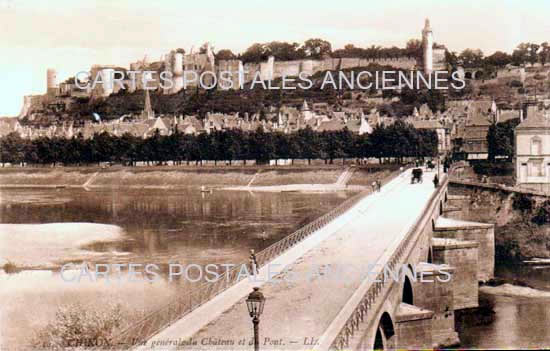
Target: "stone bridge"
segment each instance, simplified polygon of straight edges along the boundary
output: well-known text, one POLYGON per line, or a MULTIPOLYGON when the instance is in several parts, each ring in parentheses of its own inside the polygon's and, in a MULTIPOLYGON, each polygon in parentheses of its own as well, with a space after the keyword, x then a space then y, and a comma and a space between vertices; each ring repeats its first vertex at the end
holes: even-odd
POLYGON ((260 286, 266 301, 260 324, 260 349, 309 350, 395 348, 417 349, 456 345, 459 341, 455 328, 454 311, 478 307, 478 282, 492 278, 494 265, 494 228, 492 224, 474 223, 460 220, 460 206, 466 206, 468 198, 448 194, 448 177, 442 173, 440 186, 435 189, 432 182, 435 172, 425 172, 423 184, 410 184, 411 171, 407 170, 386 183, 379 192, 365 194, 345 205, 344 210, 316 221, 306 235, 301 234, 285 251, 270 259, 260 257, 260 269, 255 279, 243 278, 193 307, 191 311, 159 332, 138 348, 142 350, 153 349, 251 349, 252 326, 244 300, 253 287, 260 286))

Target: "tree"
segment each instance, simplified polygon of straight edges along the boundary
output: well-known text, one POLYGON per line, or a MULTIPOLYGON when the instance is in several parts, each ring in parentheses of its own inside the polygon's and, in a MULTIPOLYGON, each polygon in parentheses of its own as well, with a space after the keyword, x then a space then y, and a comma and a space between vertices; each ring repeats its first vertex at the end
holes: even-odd
POLYGON ((297 137, 298 147, 301 152, 300 154, 300 158, 308 160, 308 164, 310 164, 312 159, 318 158, 320 154, 321 149, 319 141, 318 134, 313 131, 309 125, 305 129, 300 129, 297 133, 297 137))
POLYGON ((314 39, 309 39, 305 41, 302 47, 306 54, 308 58, 320 59, 326 56, 330 56, 332 49, 330 42, 322 39, 316 38, 312 38, 314 39))
POLYGON ((302 59, 306 57, 304 50, 300 48, 299 43, 290 43, 284 42, 274 41, 269 43, 265 44, 266 54, 274 56, 276 60, 285 61, 302 59))
POLYGON ((4 163, 20 163, 24 161, 25 155, 26 142, 17 133, 13 132, 3 137, 0 141, 0 162, 4 167, 4 163))
POLYGON ((527 59, 530 64, 531 62, 531 65, 535 64, 538 60, 539 57, 538 52, 540 45, 533 43, 529 43, 528 46, 528 50, 527 59))
POLYGON ((519 123, 519 119, 514 119, 499 123, 494 123, 490 126, 487 134, 488 150, 488 157, 490 161, 494 161, 497 156, 506 156, 510 160, 512 160, 514 153, 514 129, 519 123))
POLYGON ((419 58, 422 57, 423 53, 423 45, 421 40, 417 39, 409 39, 406 44, 405 51, 408 56, 419 58))
POLYGON ((542 66, 543 64, 543 66, 548 62, 550 61, 550 45, 547 43, 549 42, 545 42, 541 44, 541 48, 539 54, 539 59, 542 66))
POLYGON ((539 225, 542 225, 550 223, 550 200, 546 200, 541 204, 536 213, 535 216, 532 217, 531 221, 539 225))
POLYGON ((497 51, 491 55, 486 57, 484 62, 488 65, 490 65, 499 67, 503 67, 512 62, 512 56, 504 52, 500 51, 497 51))
POLYGON ((514 50, 512 54, 512 58, 514 65, 520 66, 521 65, 528 61, 529 51, 529 43, 520 43, 515 50, 514 50))
POLYGON ((263 44, 257 43, 253 43, 240 57, 243 62, 243 63, 252 62, 258 62, 266 60, 268 56, 265 45, 263 44))
POLYGON ((479 49, 466 49, 459 54, 459 59, 462 60, 464 67, 478 67, 482 66, 483 56, 483 52, 479 49))
POLYGON ((216 58, 216 60, 232 60, 237 58, 237 57, 231 50, 227 49, 222 49, 217 52, 215 56, 216 58))

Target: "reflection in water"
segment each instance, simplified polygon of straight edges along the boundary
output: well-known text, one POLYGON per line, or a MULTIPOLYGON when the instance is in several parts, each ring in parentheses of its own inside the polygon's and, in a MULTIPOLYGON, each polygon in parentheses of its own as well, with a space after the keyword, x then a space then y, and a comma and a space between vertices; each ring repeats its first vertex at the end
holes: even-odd
MULTIPOLYGON (((110 252, 131 252, 127 259, 147 258, 159 263, 180 259, 185 261, 198 259, 214 252, 217 262, 243 259, 250 248, 259 250, 289 234, 293 230, 317 217, 343 201, 350 194, 316 194, 278 193, 216 192, 206 195, 194 190, 160 191, 156 190, 104 191, 89 192, 71 189, 64 189, 55 195, 72 200, 53 204, 18 202, 13 201, 29 190, 2 190, 2 202, 0 214, 0 223, 92 222, 115 224, 126 230, 124 240, 111 244, 96 244, 87 248, 105 254, 100 259, 110 258, 110 252), (10 199, 10 206, 2 205, 10 199)), ((32 190, 34 198, 50 198, 52 190, 32 190)))
MULTIPOLYGON (((176 190, 109 190, 87 191, 76 189, 0 189, 0 223, 36 223, 87 222, 113 224, 125 229, 121 240, 89 244, 80 251, 82 255, 76 262, 74 257, 59 257, 56 262, 58 267, 66 262, 115 263, 155 263, 165 272, 169 263, 200 264, 240 263, 246 261, 250 249, 261 250, 343 202, 351 193, 308 194, 292 193, 259 193, 214 191, 210 194, 203 194, 198 189, 176 190)), ((77 284, 64 283, 58 273, 48 274, 25 272, 9 276, 0 271, 0 283, 4 289, 0 289, 0 334, 7 345, 20 345, 31 337, 26 331, 39 329, 54 318, 58 306, 70 303, 79 303, 99 309, 107 301, 123 303, 132 310, 146 311, 156 309, 170 298, 188 290, 190 283, 179 280, 169 283, 166 274, 161 274, 162 281, 153 283, 142 281, 135 283, 109 284, 85 282, 77 284)), ((42 257, 32 257, 39 262, 42 257)))
MULTIPOLYGON (((531 298, 488 295, 483 294, 482 298, 487 298, 494 307, 495 319, 492 323, 485 325, 476 325, 470 324, 460 326, 459 331, 461 342, 461 347, 470 348, 550 348, 550 298, 531 298)), ((510 279, 517 279, 525 282, 535 288, 548 291, 548 284, 550 280, 550 267, 543 269, 535 269, 531 267, 516 265, 496 265, 495 277, 510 279)))

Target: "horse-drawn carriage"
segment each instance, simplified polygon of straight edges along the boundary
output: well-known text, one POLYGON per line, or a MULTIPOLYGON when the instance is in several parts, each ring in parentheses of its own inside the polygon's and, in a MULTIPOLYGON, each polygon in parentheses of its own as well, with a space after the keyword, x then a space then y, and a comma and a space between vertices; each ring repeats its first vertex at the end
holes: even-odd
POLYGON ((422 183, 422 180, 423 172, 421 168, 414 168, 412 171, 411 184, 418 183, 422 183))

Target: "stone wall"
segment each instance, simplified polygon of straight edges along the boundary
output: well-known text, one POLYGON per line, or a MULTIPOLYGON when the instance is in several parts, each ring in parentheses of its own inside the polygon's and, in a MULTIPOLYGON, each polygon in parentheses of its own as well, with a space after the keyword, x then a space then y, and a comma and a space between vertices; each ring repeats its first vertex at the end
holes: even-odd
POLYGON ((467 241, 451 239, 434 238, 432 247, 434 263, 449 265, 455 269, 451 280, 453 295, 453 299, 454 309, 460 309, 478 307, 478 243, 474 241, 467 241))
POLYGON ((479 247, 479 262, 477 272, 478 281, 486 281, 494 277, 495 252, 494 231, 494 224, 479 223, 456 220, 454 221, 447 221, 443 223, 440 220, 436 225, 434 235, 440 238, 456 239, 463 241, 470 241, 478 243, 479 247))
MULTIPOLYGON (((347 69, 359 67, 365 67, 371 64, 385 65, 393 67, 397 69, 412 70, 417 68, 418 63, 416 58, 412 57, 385 58, 379 59, 351 58, 328 58, 321 60, 314 60, 308 59, 304 60, 284 61, 277 61, 270 57, 267 61, 258 63, 248 63, 244 64, 244 82, 251 82, 258 73, 263 80, 272 79, 276 79, 285 76, 289 77, 294 76, 298 76, 302 71, 307 77, 321 71, 347 69)), ((219 60, 217 66, 218 72, 228 70, 235 72, 235 68, 238 67, 239 60, 219 60)))

